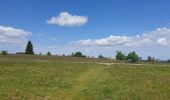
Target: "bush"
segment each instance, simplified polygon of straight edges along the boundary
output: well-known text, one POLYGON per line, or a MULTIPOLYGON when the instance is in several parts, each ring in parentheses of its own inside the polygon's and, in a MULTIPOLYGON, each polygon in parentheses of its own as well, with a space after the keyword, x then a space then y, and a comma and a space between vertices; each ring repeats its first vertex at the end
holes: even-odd
POLYGON ((23 52, 18 52, 15 54, 26 54, 23 52))

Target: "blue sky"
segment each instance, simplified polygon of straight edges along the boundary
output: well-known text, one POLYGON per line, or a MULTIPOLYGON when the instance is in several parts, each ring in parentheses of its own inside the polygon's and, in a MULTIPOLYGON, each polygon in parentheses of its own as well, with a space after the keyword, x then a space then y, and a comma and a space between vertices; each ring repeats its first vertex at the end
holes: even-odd
POLYGON ((103 0, 0 0, 0 50, 8 50, 9 52, 13 52, 24 51, 27 40, 31 40, 33 43, 35 52, 39 53, 40 52, 45 53, 50 50, 54 54, 69 54, 76 51, 81 51, 85 54, 92 56, 97 56, 102 53, 104 56, 113 57, 116 50, 121 50, 127 53, 131 51, 135 51, 145 58, 149 55, 154 56, 161 59, 166 59, 170 58, 170 52, 169 54, 170 46, 170 5, 169 7, 170 1, 168 0, 103 0), (64 17, 66 20, 63 21, 64 17))

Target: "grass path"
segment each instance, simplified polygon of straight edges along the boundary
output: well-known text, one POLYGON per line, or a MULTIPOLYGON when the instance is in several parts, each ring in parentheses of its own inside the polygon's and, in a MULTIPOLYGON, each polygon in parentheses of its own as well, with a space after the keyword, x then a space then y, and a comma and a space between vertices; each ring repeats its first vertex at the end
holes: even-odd
POLYGON ((101 67, 94 67, 96 68, 93 67, 88 70, 84 72, 77 78, 75 82, 76 82, 74 88, 73 86, 74 90, 74 93, 72 93, 76 95, 73 96, 73 100, 79 100, 80 98, 79 97, 80 95, 78 94, 81 94, 82 90, 87 88, 89 87, 87 87, 89 83, 95 80, 98 80, 100 78, 101 74, 101 71, 104 69, 101 67))
POLYGON ((101 72, 99 72, 103 70, 101 69, 103 68, 95 67, 96 68, 92 67, 87 70, 83 72, 76 78, 75 79, 73 82, 74 85, 72 86, 72 90, 68 91, 67 90, 63 91, 61 91, 57 94, 63 94, 61 95, 57 95, 58 100, 59 99, 70 100, 77 100, 78 97, 79 99, 79 92, 85 88, 86 88, 87 84, 92 81, 100 77, 101 72))
MULTIPOLYGON (((107 65, 107 66, 116 65, 124 65, 128 66, 126 65, 131 66, 147 66, 145 65, 150 66, 169 66, 169 64, 155 64, 157 63, 151 64, 149 64, 145 63, 147 64, 135 63, 108 63, 104 62, 106 63, 96 62, 69 62, 70 63, 78 63, 82 64, 80 63, 85 64, 89 64, 87 63, 91 64, 89 63, 94 64, 107 65)), ((67 63, 68 63, 68 62, 67 62, 67 63)))
POLYGON ((77 78, 75 82, 76 82, 75 87, 74 86, 75 91, 77 91, 81 89, 81 87, 82 89, 84 85, 87 85, 85 84, 92 80, 95 80, 98 76, 99 78, 99 76, 101 69, 90 68, 90 69, 84 72, 77 78))

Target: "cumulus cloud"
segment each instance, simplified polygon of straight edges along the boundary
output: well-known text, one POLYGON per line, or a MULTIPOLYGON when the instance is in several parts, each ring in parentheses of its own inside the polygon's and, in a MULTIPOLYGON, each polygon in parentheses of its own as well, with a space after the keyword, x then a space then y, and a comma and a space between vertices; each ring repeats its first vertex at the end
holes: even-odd
POLYGON ((165 38, 159 38, 157 41, 158 43, 162 45, 167 46, 170 44, 168 40, 165 38))
POLYGON ((20 29, 18 29, 11 27, 0 26, 0 44, 7 45, 11 45, 9 46, 14 45, 20 46, 18 45, 24 45, 27 39, 25 38, 29 35, 31 35, 31 32, 28 32, 24 30, 20 29))
POLYGON ((87 24, 88 18, 89 17, 83 16, 73 15, 67 12, 61 12, 58 16, 54 17, 53 17, 49 20, 47 20, 47 23, 50 24, 56 24, 62 26, 72 26, 70 27, 75 26, 80 26, 85 24, 86 22, 87 24))
POLYGON ((155 45, 159 44, 165 46, 169 46, 170 44, 170 42, 167 40, 170 40, 170 29, 166 28, 159 28, 154 31, 147 32, 142 34, 143 35, 129 36, 116 36, 112 35, 108 37, 105 38, 92 40, 93 39, 81 40, 75 42, 78 43, 82 45, 100 46, 133 46, 137 47, 144 46, 148 46, 155 45), (164 38, 165 37, 167 38, 164 38))
POLYGON ((91 45, 95 46, 93 45, 102 46, 118 46, 116 45, 123 46, 141 46, 146 45, 152 42, 149 38, 134 37, 130 36, 132 37, 124 36, 116 36, 112 35, 106 38, 93 40, 89 39, 85 40, 80 40, 76 43, 79 43, 83 45, 91 45))

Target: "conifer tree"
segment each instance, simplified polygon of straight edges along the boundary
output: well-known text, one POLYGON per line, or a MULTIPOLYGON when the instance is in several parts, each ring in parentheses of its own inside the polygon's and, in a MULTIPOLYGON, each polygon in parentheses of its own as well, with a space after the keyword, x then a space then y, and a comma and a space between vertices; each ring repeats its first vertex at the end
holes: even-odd
POLYGON ((31 42, 32 41, 28 41, 25 52, 25 54, 32 54, 33 56, 34 52, 33 50, 33 46, 31 42))

